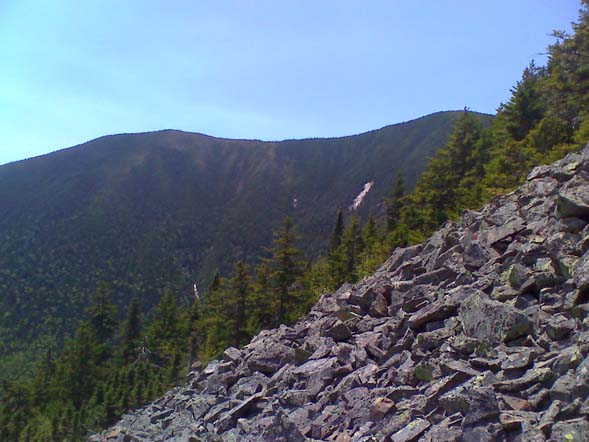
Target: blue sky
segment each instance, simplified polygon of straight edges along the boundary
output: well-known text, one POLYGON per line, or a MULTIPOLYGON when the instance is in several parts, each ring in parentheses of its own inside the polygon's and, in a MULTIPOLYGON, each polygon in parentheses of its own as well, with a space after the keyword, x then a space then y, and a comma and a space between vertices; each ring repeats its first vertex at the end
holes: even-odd
POLYGON ((545 47, 554 40, 548 34, 555 29, 570 30, 570 22, 576 19, 579 3, 575 0, 284 0, 217 1, 87 0, 0 0, 0 164, 64 148, 107 134, 174 128, 232 138, 281 139, 355 134, 441 110, 460 109, 467 106, 476 111, 492 113, 509 95, 509 91, 532 58, 543 64, 545 47))

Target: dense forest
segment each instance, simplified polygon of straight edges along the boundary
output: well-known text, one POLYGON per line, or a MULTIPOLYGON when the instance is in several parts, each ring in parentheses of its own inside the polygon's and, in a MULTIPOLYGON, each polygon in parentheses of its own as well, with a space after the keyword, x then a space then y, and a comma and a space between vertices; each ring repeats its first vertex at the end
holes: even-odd
MULTIPOLYGON (((264 142, 252 140, 230 140, 172 130, 102 137, 85 144, 21 162, 0 166, 0 336, 0 379, 29 374, 30 362, 41 356, 45 348, 61 349, 64 336, 73 332, 99 281, 107 281, 115 294, 113 302, 121 313, 135 296, 145 312, 151 312, 166 289, 190 303, 194 283, 206 288, 217 269, 227 274, 238 259, 253 265, 261 247, 271 244, 273 232, 285 216, 291 216, 305 242, 301 249, 307 257, 321 253, 337 206, 348 206, 367 181, 375 182, 358 211, 363 218, 367 208, 377 206, 386 193, 394 166, 405 170, 410 188, 431 154, 446 142, 459 112, 449 110, 355 136, 337 138, 264 142)), ((492 116, 477 114, 486 125, 492 116)))
POLYGON ((344 282, 355 282, 374 271, 395 247, 418 243, 446 221, 456 219, 464 209, 475 209, 491 197, 511 190, 524 179, 531 167, 557 159, 589 140, 589 2, 585 0, 572 33, 554 32, 555 42, 548 49, 549 58, 545 67, 530 64, 512 90, 511 98, 501 106, 491 127, 485 127, 466 109, 456 121, 447 144, 434 155, 419 178, 413 191, 406 192, 402 174, 395 177, 385 201, 386 213, 381 217, 369 216, 365 222, 343 210, 334 213, 333 227, 326 253, 312 262, 303 258, 297 227, 288 217, 274 233, 272 245, 262 250, 254 267, 243 261, 236 262, 231 273, 214 277, 209 287, 189 303, 179 302, 172 292, 166 292, 148 319, 141 313, 138 301, 132 301, 126 309, 126 320, 119 327, 107 283, 97 285, 91 306, 60 354, 48 353, 33 377, 25 381, 4 381, 0 395, 0 439, 10 441, 77 441, 85 434, 113 422, 124 411, 149 401, 179 380, 191 364, 204 362, 219 355, 225 347, 243 345, 260 329, 293 322, 313 304, 321 293, 334 290, 344 282))

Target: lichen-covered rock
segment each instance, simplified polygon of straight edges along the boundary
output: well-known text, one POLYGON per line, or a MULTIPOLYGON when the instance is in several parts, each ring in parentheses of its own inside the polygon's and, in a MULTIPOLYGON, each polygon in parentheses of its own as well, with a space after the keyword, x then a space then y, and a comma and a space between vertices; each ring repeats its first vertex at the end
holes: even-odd
POLYGON ((223 354, 223 362, 213 361, 207 367, 193 366, 187 385, 173 389, 162 398, 121 419, 113 428, 89 438, 95 442, 161 441, 196 442, 366 442, 373 441, 402 442, 515 441, 528 442, 589 441, 589 147, 554 164, 535 168, 519 191, 495 199, 478 212, 466 211, 458 222, 446 224, 423 244, 396 250, 375 274, 354 286, 345 283, 336 293, 323 295, 310 313, 293 326, 262 332, 241 349, 229 348, 223 354))
POLYGON ((501 342, 506 342, 527 335, 532 331, 533 323, 527 315, 519 310, 507 304, 488 299, 487 295, 483 293, 474 293, 461 305, 460 318, 464 331, 467 335, 484 341, 492 345, 501 342))
POLYGON ((575 217, 583 219, 589 219, 589 185, 580 177, 575 177, 559 192, 558 207, 560 216, 564 218, 569 217, 575 217))

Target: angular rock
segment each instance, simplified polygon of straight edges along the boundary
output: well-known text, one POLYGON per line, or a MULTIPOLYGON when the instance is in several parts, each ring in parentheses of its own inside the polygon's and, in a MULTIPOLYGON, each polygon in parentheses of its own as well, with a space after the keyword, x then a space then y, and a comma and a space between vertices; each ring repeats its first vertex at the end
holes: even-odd
POLYGON ((327 330, 326 335, 332 338, 337 342, 347 341, 352 337, 352 333, 345 323, 341 322, 342 321, 337 321, 334 325, 327 330))
POLYGON ((241 359, 242 355, 242 352, 238 349, 234 347, 228 347, 223 353, 223 360, 226 362, 237 362, 241 359))
POLYGON ((525 222, 519 217, 515 217, 515 218, 508 222, 492 229, 486 232, 485 238, 485 242, 490 245, 494 245, 499 242, 524 230, 525 226, 525 222))
POLYGON ((508 305, 487 299, 484 294, 476 293, 471 296, 462 304, 459 317, 466 335, 483 340, 492 344, 502 342, 506 342, 525 335, 531 332, 533 328, 533 323, 529 318, 518 310, 508 305))
POLYGON ((511 396, 505 395, 501 395, 501 399, 506 403, 511 410, 520 411, 525 411, 530 409, 530 403, 526 400, 519 398, 511 396))
POLYGON ((576 378, 572 370, 564 376, 558 378, 554 383, 550 391, 550 395, 553 400, 559 400, 565 403, 570 403, 577 394, 576 387, 576 378))
POLYGON ((444 300, 439 300, 427 305, 419 310, 410 317, 408 321, 409 326, 414 329, 418 329, 429 322, 445 319, 456 314, 458 307, 458 302, 454 302, 450 299, 442 299, 444 300))
POLYGON ((585 442, 589 440, 589 422, 585 418, 580 418, 562 422, 558 422, 552 427, 551 436, 551 440, 557 441, 574 442, 585 442))
POLYGON ((589 251, 587 251, 578 262, 573 272, 573 280, 579 291, 575 304, 581 304, 579 303, 589 302, 589 296, 588 298, 589 288, 589 251))
POLYGON ((215 422, 215 426, 218 432, 222 433, 229 430, 230 428, 235 427, 238 418, 244 417, 254 407, 256 403, 260 401, 264 396, 263 394, 259 394, 250 397, 234 407, 225 413, 215 422))
POLYGON ((524 347, 522 348, 518 348, 505 359, 501 364, 501 369, 505 370, 516 369, 523 369, 529 367, 531 363, 533 363, 537 355, 537 351, 533 349, 524 347))
POLYGON ((556 340, 560 340, 568 336, 575 327, 575 321, 572 319, 568 319, 562 315, 557 315, 549 320, 546 326, 546 332, 552 339, 556 340))
POLYGON ((385 298, 382 294, 378 293, 370 306, 369 310, 369 314, 374 317, 384 317, 388 315, 388 304, 385 298))
POLYGON ((441 328, 436 330, 428 332, 425 332, 418 334, 416 341, 417 346, 424 350, 430 351, 440 347, 452 334, 451 330, 445 328, 441 328))
POLYGON ((281 367, 287 363, 294 361, 295 357, 295 350, 271 338, 267 339, 262 339, 250 343, 247 347, 251 347, 247 360, 248 367, 253 371, 259 371, 263 373, 272 374, 278 371, 281 367))
POLYGON ((414 420, 401 430, 394 434, 391 439, 392 442, 413 442, 417 441, 422 434, 430 427, 430 423, 423 419, 419 418, 414 420))
POLYGON ((370 419, 374 422, 381 420, 390 410, 394 409, 395 405, 393 401, 385 397, 379 397, 375 399, 370 407, 370 419))
POLYGON ((581 185, 572 185, 560 191, 558 197, 558 212, 561 218, 574 217, 580 218, 585 220, 589 218, 589 185, 579 184, 581 185))
POLYGON ((534 384, 546 382, 552 378, 552 371, 548 368, 530 368, 522 377, 514 379, 499 381, 494 385, 499 391, 506 392, 511 392, 520 391, 534 384))
POLYGON ((484 266, 489 260, 490 254, 478 241, 469 241, 464 250, 463 258, 465 266, 470 270, 478 269, 484 266))
POLYGON ((281 411, 278 411, 275 416, 271 424, 267 426, 265 430, 262 434, 262 440, 276 442, 306 442, 307 440, 303 434, 298 429, 281 411))

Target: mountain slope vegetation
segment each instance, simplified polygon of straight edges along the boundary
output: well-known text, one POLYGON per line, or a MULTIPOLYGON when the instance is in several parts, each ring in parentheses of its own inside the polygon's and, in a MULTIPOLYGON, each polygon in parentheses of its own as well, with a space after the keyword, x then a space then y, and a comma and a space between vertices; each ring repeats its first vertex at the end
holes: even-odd
MULTIPOLYGON (((107 280, 115 295, 113 302, 122 308, 135 296, 146 312, 156 305, 166 288, 187 301, 192 297, 193 285, 206 286, 217 268, 226 273, 235 261, 251 262, 272 239, 271 233, 286 215, 291 217, 306 242, 305 253, 312 255, 323 248, 337 207, 347 207, 368 180, 375 183, 360 209, 361 214, 380 203, 394 175, 403 169, 410 186, 434 151, 445 143, 458 112, 444 112, 355 136, 329 139, 314 139, 271 142, 220 139, 203 135, 169 130, 161 132, 108 136, 69 149, 0 167, 0 331, 4 338, 0 344, 0 355, 12 355, 14 362, 25 344, 35 343, 31 351, 53 345, 56 338, 72 331, 99 283, 107 280)), ((490 116, 479 115, 486 123, 490 116)))
MULTIPOLYGON (((397 175, 389 192, 379 193, 384 205, 381 217, 366 217, 364 223, 357 217, 331 213, 333 227, 323 237, 328 240, 327 250, 312 263, 302 261, 295 232, 301 220, 294 216, 285 219, 255 268, 236 259, 232 272, 214 276, 201 302, 181 303, 171 290, 165 293, 147 321, 137 301, 129 302, 125 321, 117 328, 112 300, 118 298, 117 292, 99 284, 74 334, 59 354, 49 352, 32 377, 23 380, 4 382, 0 394, 0 436, 6 440, 41 441, 82 439, 84 434, 113 422, 120 413, 145 402, 180 379, 188 364, 216 356, 225 346, 244 344, 258 329, 275 326, 279 322, 289 323, 322 292, 331 290, 343 282, 355 282, 375 269, 394 247, 414 244, 430 234, 440 223, 454 219, 465 209, 479 207, 484 200, 514 188, 534 165, 547 162, 579 147, 589 139, 589 98, 587 60, 589 56, 589 2, 584 0, 573 34, 555 33, 556 42, 548 48, 549 60, 545 67, 529 66, 513 90, 510 100, 500 107, 491 127, 485 128, 469 111, 458 114, 448 141, 431 159, 412 191, 406 191, 401 177, 397 175)), ((411 268, 404 277, 430 283, 436 275, 424 275, 431 279, 416 278, 425 268, 411 268)), ((366 178, 361 179, 355 191, 330 207, 334 209, 357 194, 366 178)), ((565 228, 582 229, 587 220, 573 220, 565 228)), ((508 246, 502 235, 492 241, 501 250, 508 246)), ((71 188, 84 200, 86 191, 72 184, 71 188)), ((40 198, 36 202, 55 208, 60 205, 40 198)), ((14 203, 10 208, 15 214, 27 212, 14 203)), ((445 248, 451 248, 457 238, 449 236, 445 248)), ((502 213, 492 224, 501 225, 506 214, 502 213)), ((483 265, 486 259, 484 254, 474 257, 483 265)), ((265 191, 278 195, 278 190, 266 187, 265 191)), ((405 274, 402 262, 396 273, 405 274)), ((142 205, 138 201, 124 200, 129 204, 142 205)), ((407 173, 410 190, 413 175, 407 173)), ((174 202, 169 202, 164 207, 171 210, 174 202)), ((292 214, 285 210, 276 212, 282 215, 292 214)), ((17 253, 12 258, 25 262, 17 253)), ((17 232, 16 225, 6 232, 17 232)), ((52 181, 45 180, 49 189, 52 181)))

